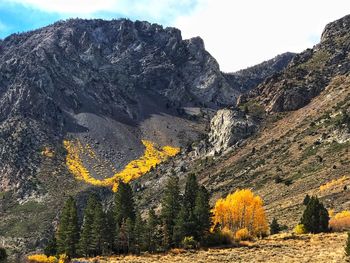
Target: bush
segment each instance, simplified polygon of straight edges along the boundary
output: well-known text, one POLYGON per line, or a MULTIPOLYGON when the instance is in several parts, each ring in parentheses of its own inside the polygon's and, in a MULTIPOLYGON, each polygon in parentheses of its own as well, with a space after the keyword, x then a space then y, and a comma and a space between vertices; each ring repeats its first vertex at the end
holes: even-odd
POLYGON ((215 231, 209 234, 207 237, 205 242, 206 246, 211 247, 217 246, 228 245, 232 244, 233 237, 233 233, 229 230, 225 228, 221 231, 219 229, 215 229, 215 231))
POLYGON ((43 254, 36 254, 34 255, 30 255, 27 257, 29 262, 34 263, 57 263, 57 258, 53 256, 49 256, 49 257, 43 254))
POLYGON ((0 247, 0 262, 5 260, 7 257, 7 253, 5 249, 0 247))
POLYGON ((339 231, 350 230, 350 211, 343 211, 339 213, 338 213, 333 217, 330 219, 329 223, 329 227, 330 227, 332 231, 339 231))
POLYGON ((238 241, 243 241, 251 239, 251 237, 247 228, 241 228, 243 229, 239 229, 235 234, 235 240, 238 241))
POLYGON ((305 234, 307 232, 304 225, 303 224, 299 224, 293 229, 295 230, 293 230, 295 234, 305 234))
POLYGON ((183 248, 188 249, 194 249, 198 247, 198 243, 194 238, 193 236, 188 236, 190 237, 185 237, 181 243, 182 243, 183 248))
POLYGON ((281 231, 281 227, 278 222, 276 218, 273 218, 272 223, 270 225, 270 233, 271 235, 279 233, 281 231))

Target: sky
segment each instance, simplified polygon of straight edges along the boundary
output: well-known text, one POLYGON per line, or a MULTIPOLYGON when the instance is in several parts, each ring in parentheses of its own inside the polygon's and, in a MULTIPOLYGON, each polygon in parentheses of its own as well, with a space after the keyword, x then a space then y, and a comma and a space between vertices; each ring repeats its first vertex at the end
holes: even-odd
POLYGON ((128 18, 132 20, 145 20, 167 26, 173 26, 181 29, 183 38, 199 36, 204 39, 206 49, 216 58, 222 71, 231 72, 257 64, 284 52, 300 52, 311 47, 319 42, 322 31, 326 24, 350 13, 350 0, 0 0, 0 38, 4 38, 11 34, 35 29, 52 23, 58 20, 70 18, 100 18, 104 19, 121 18, 128 18))

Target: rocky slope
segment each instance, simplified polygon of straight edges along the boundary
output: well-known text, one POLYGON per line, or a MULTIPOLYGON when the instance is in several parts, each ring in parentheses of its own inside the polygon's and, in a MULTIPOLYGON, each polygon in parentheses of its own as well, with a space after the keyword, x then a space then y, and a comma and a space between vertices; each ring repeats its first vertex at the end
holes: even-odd
POLYGON ((169 176, 177 175, 182 183, 187 174, 196 173, 199 179, 212 193, 212 203, 218 198, 239 188, 251 188, 263 197, 269 217, 276 217, 281 222, 291 228, 299 221, 303 209, 302 202, 306 194, 319 196, 328 209, 333 209, 337 212, 349 208, 350 160, 349 152, 350 148, 350 67, 348 67, 350 35, 350 15, 328 25, 324 31, 321 43, 314 48, 296 56, 286 70, 269 78, 246 96, 242 97, 238 108, 219 111, 212 121, 210 136, 203 140, 193 143, 191 148, 156 170, 139 179, 136 185, 142 207, 159 206, 159 195, 154 197, 154 193, 161 193, 164 183, 169 176), (315 63, 315 57, 322 55, 325 49, 330 55, 327 60, 315 63), (301 64, 300 59, 310 52, 314 55, 301 64), (297 83, 294 89, 288 87, 297 83), (304 68, 299 75, 300 67, 304 68), (337 39, 341 34, 342 40, 337 39), (336 54, 343 54, 336 58, 336 54))
MULTIPOLYGON (((156 143, 154 150, 158 151, 163 146, 184 147, 204 136, 209 119, 218 108, 235 105, 241 90, 233 85, 220 70, 217 62, 205 49, 203 41, 198 37, 183 41, 180 30, 138 21, 134 22, 124 19, 110 21, 73 19, 64 21, 30 32, 12 35, 0 41, 0 217, 0 240, 9 244, 13 253, 35 248, 45 243, 53 230, 57 212, 68 195, 77 195, 80 207, 88 191, 97 191, 104 198, 111 194, 110 189, 99 188, 74 179, 71 169, 67 169, 68 157, 72 168, 89 173, 89 180, 106 180, 122 170, 130 161, 140 158, 146 149, 143 140, 156 143), (67 145, 74 146, 75 153, 68 152, 67 145), (79 159, 73 159, 78 151, 79 159)), ((228 125, 227 129, 242 129, 244 124, 228 125)), ((213 145, 222 144, 214 140, 213 145)))
POLYGON ((350 17, 349 15, 327 25, 322 34, 321 41, 318 45, 295 56, 288 66, 286 70, 267 79, 255 89, 241 98, 240 104, 245 104, 249 99, 250 103, 256 102, 265 105, 268 112, 276 112, 296 110, 306 105, 326 87, 335 76, 342 75, 349 72, 350 64, 349 50, 350 46, 350 17))
POLYGON ((289 64, 296 54, 288 52, 277 56, 274 58, 263 62, 257 65, 232 73, 224 73, 224 77, 225 77, 232 87, 244 93, 251 90, 256 87, 261 83, 267 78, 271 77, 275 74, 282 72, 289 64))

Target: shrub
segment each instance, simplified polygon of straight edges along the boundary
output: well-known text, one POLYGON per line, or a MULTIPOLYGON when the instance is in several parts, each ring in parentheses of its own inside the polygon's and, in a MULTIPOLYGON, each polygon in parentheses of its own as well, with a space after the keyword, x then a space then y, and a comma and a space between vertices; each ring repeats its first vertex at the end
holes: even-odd
POLYGON ((7 257, 7 253, 5 249, 0 247, 0 262, 5 260, 7 257))
POLYGON ((182 244, 183 248, 188 249, 194 249, 198 247, 198 243, 194 238, 193 236, 188 236, 190 237, 185 237, 182 242, 182 244))
POLYGON ((49 257, 43 254, 36 254, 34 255, 30 255, 27 257, 29 262, 36 263, 57 263, 57 258, 53 256, 49 256, 49 257))
POLYGON ((236 231, 235 236, 235 240, 238 241, 242 241, 249 240, 251 237, 247 228, 243 228, 236 231))
POLYGON ((275 218, 273 218, 272 223, 270 225, 270 234, 273 234, 271 235, 279 233, 281 231, 281 227, 278 223, 277 219, 275 218))
POLYGON ((305 234, 307 232, 304 225, 303 224, 299 224, 293 229, 295 230, 293 230, 295 234, 305 234))
POLYGON ((233 238, 233 233, 225 227, 222 231, 217 228, 219 227, 216 227, 213 232, 209 233, 206 239, 206 242, 205 242, 208 247, 219 246, 224 245, 228 245, 232 244, 233 238))
POLYGON ((329 227, 330 227, 332 231, 339 231, 350 230, 350 211, 349 211, 346 210, 336 214, 335 216, 330 219, 329 223, 329 227))

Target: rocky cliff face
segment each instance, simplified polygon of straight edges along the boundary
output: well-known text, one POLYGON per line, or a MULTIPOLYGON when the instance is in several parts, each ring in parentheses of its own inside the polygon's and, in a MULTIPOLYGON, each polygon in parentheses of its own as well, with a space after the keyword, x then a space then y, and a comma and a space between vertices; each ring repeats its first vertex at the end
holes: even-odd
POLYGON ((249 137, 256 132, 258 127, 257 122, 253 120, 253 118, 241 111, 237 110, 223 109, 219 110, 211 120, 210 125, 210 130, 208 136, 208 140, 210 144, 209 150, 211 154, 217 154, 222 153, 230 147, 241 142, 245 139, 249 137))
POLYGON ((298 109, 306 105, 326 87, 335 76, 347 74, 350 68, 349 46, 350 40, 350 16, 346 16, 341 19, 327 25, 322 35, 320 43, 311 49, 308 49, 300 54, 296 55, 288 66, 286 70, 267 79, 254 90, 241 98, 240 103, 243 104, 248 100, 253 100, 265 106, 267 111, 272 112, 290 111, 298 109))

